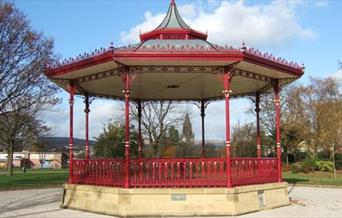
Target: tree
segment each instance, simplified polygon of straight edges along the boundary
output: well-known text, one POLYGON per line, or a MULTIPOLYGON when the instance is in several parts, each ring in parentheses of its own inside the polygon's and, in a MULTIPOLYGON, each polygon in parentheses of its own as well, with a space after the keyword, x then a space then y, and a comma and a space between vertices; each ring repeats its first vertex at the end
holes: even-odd
MULTIPOLYGON (((117 122, 111 122, 106 125, 99 137, 95 138, 96 142, 94 146, 95 154, 96 157, 101 157, 110 158, 108 157, 123 158, 124 156, 125 149, 124 138, 124 134, 125 130, 124 125, 117 122)), ((137 135, 136 131, 132 125, 130 131, 130 153, 132 157, 137 157, 137 135)))
POLYGON ((168 134, 166 139, 166 143, 169 144, 173 144, 175 145, 180 143, 180 139, 179 132, 175 127, 174 125, 171 125, 169 129, 168 130, 168 134))
POLYGON ((311 78, 309 86, 301 87, 295 91, 297 97, 292 100, 297 101, 296 105, 302 105, 294 110, 300 116, 296 116, 297 121, 303 124, 302 131, 303 138, 305 139, 307 148, 312 152, 313 157, 316 157, 319 151, 329 152, 329 147, 332 143, 333 135, 333 128, 337 129, 336 125, 340 119, 338 111, 335 106, 335 100, 341 99, 340 96, 337 83, 333 78, 319 79, 311 78))
POLYGON ((180 139, 179 132, 175 126, 173 125, 171 125, 167 131, 167 133, 164 140, 162 144, 163 144, 161 150, 161 156, 165 158, 168 158, 177 157, 177 148, 180 143, 180 139))
POLYGON ((57 92, 57 87, 48 81, 43 73, 46 66, 52 63, 55 58, 53 55, 53 40, 44 37, 43 34, 32 30, 26 17, 11 3, 7 3, 0 0, 0 114, 1 142, 8 154, 8 175, 13 176, 12 162, 13 158, 13 153, 24 140, 28 132, 38 132, 42 125, 38 118, 39 112, 52 106, 58 102, 58 98, 54 97, 57 92), (39 125, 31 125, 32 122, 39 125))
POLYGON ((233 127, 232 138, 232 148, 234 156, 243 157, 256 157, 257 151, 256 142, 255 144, 256 132, 256 126, 252 123, 247 123, 243 125, 242 126, 239 122, 233 127))
MULTIPOLYGON (((308 85, 295 85, 289 86, 282 90, 281 96, 282 102, 281 123, 282 145, 286 153, 293 153, 299 148, 304 148, 311 157, 315 158, 320 152, 332 159, 331 153, 333 144, 336 144, 336 131, 340 129, 341 96, 337 81, 332 78, 319 79, 311 77, 308 85)), ((265 127, 266 133, 274 137, 275 126, 274 125, 274 104, 272 95, 267 95, 262 98, 261 105, 261 118, 262 126, 265 127)))
MULTIPOLYGON (((177 126, 181 119, 176 110, 174 102, 170 101, 166 102, 167 101, 158 101, 154 102, 142 102, 142 117, 141 121, 142 127, 142 133, 144 137, 149 141, 149 145, 152 146, 153 152, 153 156, 157 158, 160 157, 161 147, 165 142, 167 134, 168 129, 172 126, 177 126)), ((132 118, 137 124, 138 116, 137 107, 131 107, 131 112, 132 118)))

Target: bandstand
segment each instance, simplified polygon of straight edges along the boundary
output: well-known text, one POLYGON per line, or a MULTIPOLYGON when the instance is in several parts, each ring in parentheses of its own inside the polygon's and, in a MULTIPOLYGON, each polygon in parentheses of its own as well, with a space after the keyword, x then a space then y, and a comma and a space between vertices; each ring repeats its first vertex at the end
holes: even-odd
POLYGON ((121 216, 160 216, 169 215, 173 216, 200 215, 233 215, 288 205, 287 184, 282 181, 281 166, 280 116, 279 93, 281 87, 301 77, 305 69, 299 65, 243 45, 239 48, 215 45, 207 41, 207 34, 192 29, 182 19, 177 9, 175 1, 172 0, 165 18, 157 28, 149 32, 142 33, 138 44, 117 48, 112 45, 108 48, 101 49, 72 58, 47 68, 46 73, 47 77, 70 93, 70 130, 69 153, 70 163, 69 178, 64 187, 62 207, 121 216), (165 101, 200 102, 203 134, 204 130, 205 103, 216 100, 224 100, 225 108, 226 138, 224 158, 210 158, 205 156, 204 136, 201 157, 181 159, 177 158, 144 158, 142 151, 143 145, 141 134, 141 105, 143 101, 165 101), (89 121, 89 97, 107 98, 125 101, 125 156, 121 159, 97 159, 90 157, 88 139, 89 121), (257 158, 241 157, 232 157, 230 141, 230 98, 255 97, 257 132, 256 142, 257 150, 257 158), (271 158, 262 157, 260 136, 259 113, 260 94, 274 92, 276 133, 276 157, 271 158), (85 96, 85 159, 75 159, 73 153, 73 119, 74 95, 85 96), (138 158, 130 158, 129 106, 130 100, 136 102, 138 106, 139 119, 138 158))

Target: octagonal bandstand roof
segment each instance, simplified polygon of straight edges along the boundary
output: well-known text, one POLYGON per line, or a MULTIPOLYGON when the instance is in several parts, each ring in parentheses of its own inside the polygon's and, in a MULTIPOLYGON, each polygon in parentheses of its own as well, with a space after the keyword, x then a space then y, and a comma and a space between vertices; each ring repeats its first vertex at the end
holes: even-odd
POLYGON ((234 76, 231 83, 232 97, 239 97, 253 95, 257 92, 266 92, 272 90, 272 81, 278 79, 281 85, 285 85, 301 77, 304 72, 303 66, 285 60, 243 45, 239 48, 228 46, 221 46, 213 44, 207 41, 207 34, 190 28, 181 17, 177 9, 176 3, 172 0, 165 18, 157 28, 151 31, 140 34, 140 43, 123 47, 116 48, 112 46, 80 55, 76 58, 71 58, 47 68, 46 75, 57 84, 66 90, 71 80, 76 86, 77 94, 87 94, 91 96, 119 99, 123 98, 122 89, 123 91, 122 75, 127 68, 135 78, 132 84, 130 98, 138 100, 177 100, 182 101, 223 99, 222 90, 222 75, 229 69, 233 69, 234 76))

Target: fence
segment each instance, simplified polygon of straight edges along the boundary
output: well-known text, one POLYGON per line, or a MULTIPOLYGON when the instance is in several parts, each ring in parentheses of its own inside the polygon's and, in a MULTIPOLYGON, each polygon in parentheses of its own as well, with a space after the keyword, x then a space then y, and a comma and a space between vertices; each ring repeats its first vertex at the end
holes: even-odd
MULTIPOLYGON (((226 165, 226 158, 206 158, 192 159, 188 158, 186 159, 151 159, 131 160, 130 165, 130 186, 137 188, 161 188, 172 187, 176 188, 197 187, 226 187, 227 182, 226 165)), ((73 169, 71 183, 76 184, 87 184, 104 186, 123 187, 125 174, 124 169, 124 160, 116 159, 108 160, 73 160, 73 169)), ((277 176, 277 158, 231 158, 231 172, 233 186, 269 183, 278 181, 277 176)))

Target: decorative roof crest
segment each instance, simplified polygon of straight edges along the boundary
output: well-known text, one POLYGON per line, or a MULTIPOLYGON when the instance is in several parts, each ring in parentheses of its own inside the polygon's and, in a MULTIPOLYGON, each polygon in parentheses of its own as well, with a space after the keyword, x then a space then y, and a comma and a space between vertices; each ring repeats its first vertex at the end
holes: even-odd
POLYGON ((151 31, 140 34, 140 38, 142 42, 147 40, 154 39, 158 39, 162 40, 167 39, 198 39, 207 40, 207 34, 191 29, 189 25, 187 25, 180 15, 176 5, 175 0, 171 0, 169 8, 167 13, 165 17, 159 26, 155 29, 151 31))

